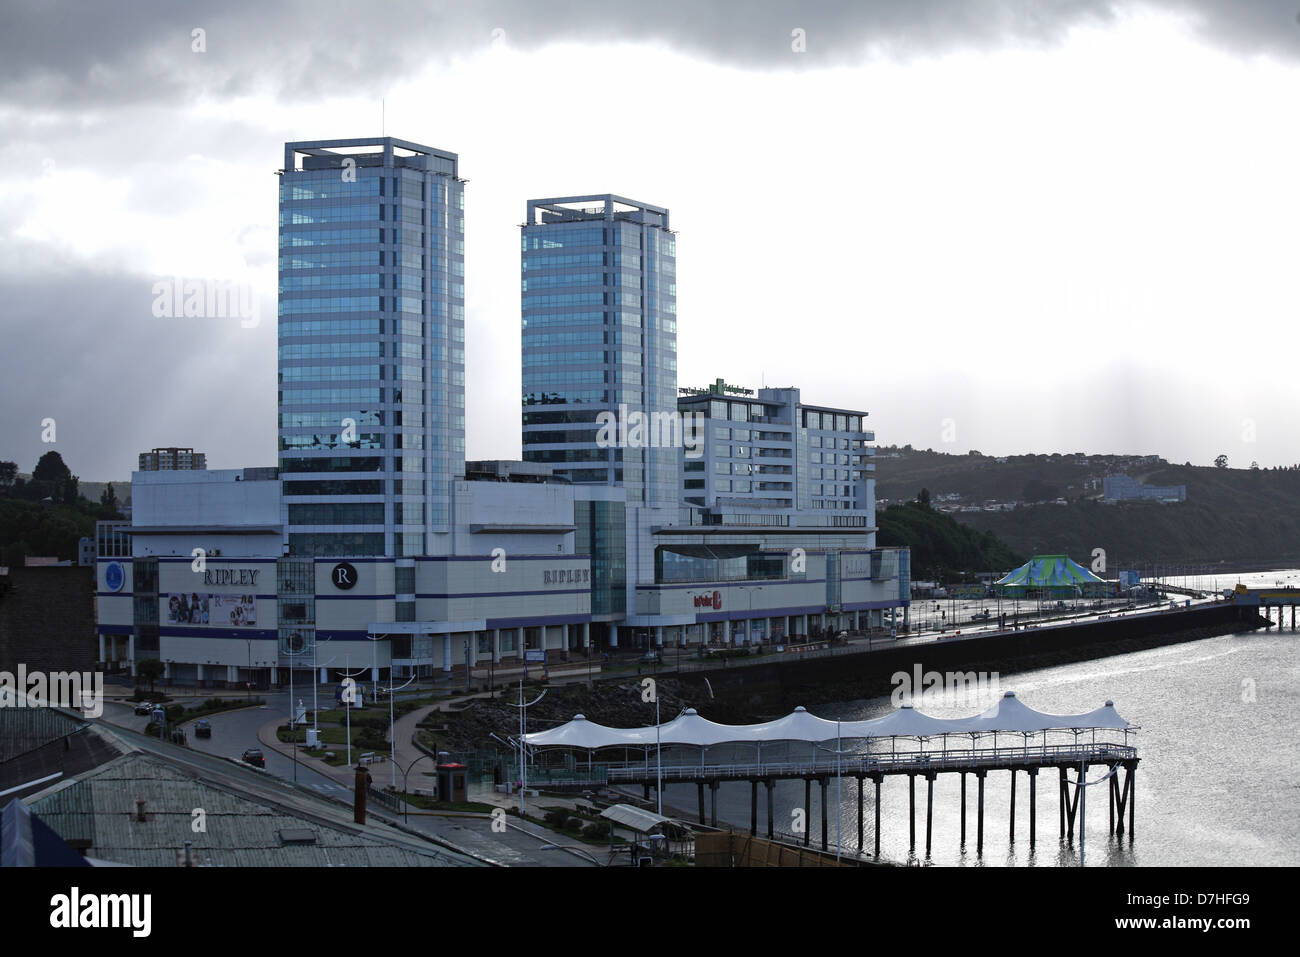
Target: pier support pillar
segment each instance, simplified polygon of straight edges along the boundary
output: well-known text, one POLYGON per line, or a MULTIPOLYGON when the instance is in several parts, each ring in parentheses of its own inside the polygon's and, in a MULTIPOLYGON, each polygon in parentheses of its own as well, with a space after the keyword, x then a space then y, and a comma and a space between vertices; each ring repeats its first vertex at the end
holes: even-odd
POLYGON ((808 819, 810 815, 811 805, 811 778, 805 778, 804 828, 803 841, 805 846, 809 846, 810 834, 810 822, 808 819))
POLYGON ((648 780, 643 784, 643 795, 645 800, 649 802, 650 796, 650 784, 648 780))
POLYGON ((773 806, 774 790, 774 780, 770 778, 765 781, 766 788, 767 810, 767 838, 771 840, 774 836, 773 806))
POLYGON ((857 846, 860 853, 863 849, 864 821, 864 778, 858 777, 857 781, 858 785, 858 800, 857 833, 857 846))
POLYGON ((1011 772, 1010 805, 1009 841, 1013 846, 1015 838, 1015 815, 1016 793, 1017 777, 1016 770, 1012 768, 1011 772))
POLYGON ((712 827, 717 827, 717 802, 719 782, 715 781, 709 783, 711 794, 711 806, 710 823, 712 827))
POLYGON ((823 850, 828 849, 828 822, 827 791, 828 779, 822 776, 819 780, 821 788, 821 841, 823 850))
POLYGON ((927 803, 926 826, 926 857, 930 858, 932 842, 933 794, 935 777, 935 772, 931 771, 926 774, 927 782, 927 803))
POLYGON ((1066 810, 1066 806, 1068 802, 1066 778, 1064 769, 1060 767, 1059 772, 1058 794, 1059 820, 1060 827, 1059 832, 1060 839, 1064 839, 1066 829, 1065 824, 1066 810))
POLYGON ((1115 832, 1115 822, 1114 818, 1116 794, 1117 790, 1117 775, 1112 775, 1108 782, 1108 834, 1113 836, 1115 832))
POLYGON ((982 855, 982 850, 984 823, 984 795, 986 771, 979 770, 975 772, 977 778, 978 786, 977 829, 977 855, 982 855))
POLYGON ((698 804, 698 815, 700 824, 705 824, 705 811, 704 782, 702 781, 697 782, 698 804))
POLYGON ((1128 772, 1126 776, 1126 781, 1129 793, 1128 807, 1129 813, 1129 839, 1131 843, 1135 834, 1134 822, 1136 799, 1135 778, 1136 762, 1128 768, 1128 772))
POLYGON ((1030 768, 1026 770, 1029 777, 1030 795, 1030 847, 1033 848, 1036 840, 1036 780, 1038 768, 1030 768))
POLYGON ((751 779, 751 825, 750 832, 751 836, 757 836, 757 816, 758 812, 757 808, 758 798, 758 783, 757 779, 751 779))
POLYGON ((881 787, 883 776, 877 775, 873 778, 875 789, 874 824, 874 842, 875 856, 878 858, 880 854, 880 830, 881 808, 881 787))
POLYGON ((960 838, 961 846, 964 847, 966 836, 966 810, 967 806, 966 787, 966 772, 962 771, 960 774, 961 811, 960 809, 960 838))
POLYGON ((908 773, 909 797, 909 850, 914 851, 915 845, 915 773, 908 773))

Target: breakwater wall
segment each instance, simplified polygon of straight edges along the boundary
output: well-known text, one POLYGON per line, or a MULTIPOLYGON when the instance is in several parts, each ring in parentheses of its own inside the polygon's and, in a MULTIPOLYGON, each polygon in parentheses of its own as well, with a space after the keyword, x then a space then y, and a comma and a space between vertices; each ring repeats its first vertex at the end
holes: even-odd
POLYGON ((882 648, 870 652, 815 659, 776 662, 674 676, 675 691, 710 719, 726 723, 742 723, 788 713, 793 707, 847 701, 891 694, 894 687, 890 679, 897 672, 912 673, 918 664, 923 671, 978 671, 1005 674, 1109 656, 1264 627, 1267 622, 1252 609, 1223 602, 1149 615, 1133 615, 1073 624, 1056 625, 882 648))

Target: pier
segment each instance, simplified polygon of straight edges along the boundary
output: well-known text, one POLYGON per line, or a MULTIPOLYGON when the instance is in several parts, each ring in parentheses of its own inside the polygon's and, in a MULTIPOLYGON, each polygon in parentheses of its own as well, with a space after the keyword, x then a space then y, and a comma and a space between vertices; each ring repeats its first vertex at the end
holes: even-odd
POLYGON ((1031 848, 1038 840, 1038 775, 1055 768, 1060 801, 1059 838, 1073 842, 1077 817, 1079 836, 1083 841, 1083 791, 1090 767, 1109 767, 1105 781, 1109 794, 1108 832, 1132 840, 1135 833, 1137 749, 1128 739, 1136 729, 1115 712, 1112 703, 1082 715, 1049 715, 1027 708, 1009 691, 991 708, 971 718, 948 720, 931 717, 906 706, 886 716, 866 721, 836 722, 818 718, 800 709, 784 718, 758 725, 728 726, 708 721, 689 708, 671 722, 639 729, 603 728, 580 716, 558 728, 526 736, 527 748, 558 747, 594 751, 615 747, 644 749, 644 760, 602 764, 603 778, 609 785, 641 785, 646 799, 669 784, 695 784, 699 823, 717 827, 718 790, 724 782, 747 782, 750 786, 750 835, 759 836, 759 789, 766 791, 766 838, 775 838, 774 792, 777 781, 804 781, 802 843, 809 847, 812 839, 811 802, 813 785, 820 789, 820 847, 829 850, 828 791, 832 780, 857 782, 857 848, 865 848, 865 794, 867 781, 874 787, 874 854, 880 856, 883 780, 888 775, 908 777, 909 849, 917 851, 917 780, 925 782, 924 855, 930 857, 933 846, 934 784, 940 773, 961 776, 961 844, 967 842, 968 778, 973 778, 975 852, 982 855, 985 837, 985 785, 990 772, 1011 775, 1009 840, 1015 843, 1017 783, 1022 772, 1028 781, 1028 837, 1031 848), (707 764, 705 754, 710 745, 755 744, 754 761, 707 764), (763 761, 762 750, 777 742, 802 742, 813 746, 807 760, 763 761), (692 745, 700 748, 699 763, 662 762, 663 746, 692 745), (898 750, 899 740, 916 742, 909 750, 898 750), (853 741, 861 752, 844 750, 853 741))
MULTIPOLYGON (((766 791, 766 838, 774 838, 773 793, 778 780, 802 780, 805 785, 804 813, 810 810, 812 785, 820 787, 820 847, 829 849, 828 788, 836 777, 857 782, 857 847, 864 847, 865 790, 868 780, 874 785, 874 854, 879 857, 882 813, 881 788, 886 775, 907 775, 909 787, 909 848, 915 851, 917 841, 916 786, 918 777, 925 782, 925 856, 931 856, 935 779, 942 773, 961 775, 961 843, 967 840, 967 775, 973 776, 976 792, 975 819, 976 854, 984 852, 985 780, 989 772, 1007 772, 1011 775, 1009 841, 1015 843, 1016 783, 1021 772, 1028 778, 1029 798, 1028 821, 1030 847, 1037 842, 1037 782, 1039 771, 1057 769, 1060 800, 1060 838, 1073 841, 1081 780, 1086 778, 1087 768, 1099 765, 1116 766, 1123 771, 1110 779, 1108 833, 1123 837, 1127 811, 1129 840, 1133 838, 1135 822, 1135 774, 1139 759, 1136 747, 1105 743, 874 754, 848 760, 714 765, 632 765, 608 768, 608 784, 643 785, 647 800, 660 779, 664 785, 692 783, 697 787, 699 823, 717 827, 717 792, 723 782, 748 782, 751 787, 749 834, 759 836, 759 786, 766 791), (710 810, 706 820, 705 788, 709 790, 710 810)), ((805 821, 803 844, 810 844, 812 821, 805 821)), ((1079 815, 1078 826, 1082 838, 1083 820, 1079 815)))
POLYGON ((1277 625, 1280 629, 1284 627, 1285 612, 1289 607, 1291 614, 1291 630, 1297 630, 1297 607, 1300 603, 1300 589, 1290 587, 1250 588, 1238 585, 1232 596, 1231 600, 1235 605, 1254 608, 1272 625, 1272 610, 1276 608, 1278 615, 1277 625))

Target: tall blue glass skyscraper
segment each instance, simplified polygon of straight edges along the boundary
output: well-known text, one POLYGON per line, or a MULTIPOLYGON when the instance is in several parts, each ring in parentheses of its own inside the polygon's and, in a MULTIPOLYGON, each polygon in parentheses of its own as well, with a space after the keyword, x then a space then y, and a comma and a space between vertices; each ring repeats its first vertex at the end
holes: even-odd
POLYGON ((464 474, 464 195, 456 154, 389 137, 286 143, 279 198, 279 305, 278 309, 279 457, 288 545, 293 555, 411 556, 445 551, 436 536, 451 530, 454 479, 464 474))
POLYGON ((668 210, 611 194, 530 200, 522 233, 522 312, 523 458, 548 464, 575 483, 625 486, 628 506, 676 504, 679 448, 640 443, 597 443, 600 412, 609 412, 623 420, 638 413, 646 417, 676 414, 676 251, 668 210))

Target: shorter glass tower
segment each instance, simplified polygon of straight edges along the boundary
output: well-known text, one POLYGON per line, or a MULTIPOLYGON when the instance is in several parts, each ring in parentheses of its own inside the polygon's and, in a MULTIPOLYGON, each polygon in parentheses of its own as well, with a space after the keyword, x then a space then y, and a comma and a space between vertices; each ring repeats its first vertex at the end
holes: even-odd
POLYGON ((676 247, 667 209, 610 194, 529 200, 522 235, 522 439, 524 460, 551 463, 556 473, 576 483, 624 486, 628 505, 667 506, 677 502, 679 447, 636 441, 597 442, 602 412, 624 423, 638 416, 676 416, 676 247))

